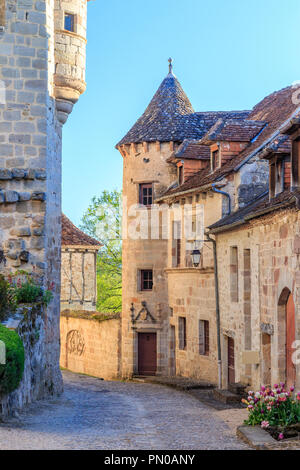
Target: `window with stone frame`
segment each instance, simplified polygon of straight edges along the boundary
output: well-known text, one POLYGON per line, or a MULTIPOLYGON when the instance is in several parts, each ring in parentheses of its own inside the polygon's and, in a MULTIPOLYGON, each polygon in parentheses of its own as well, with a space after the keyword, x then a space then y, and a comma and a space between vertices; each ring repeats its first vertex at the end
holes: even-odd
POLYGON ((179 349, 182 350, 186 350, 187 346, 187 342, 186 325, 186 318, 184 317, 179 317, 178 319, 178 323, 179 345, 179 349))
POLYGON ((210 347, 209 340, 209 321, 205 320, 199 320, 199 353, 200 355, 209 356, 209 351, 210 347))
POLYGON ((0 26, 3 27, 5 26, 6 15, 5 8, 5 0, 0 0, 0 26))
POLYGON ((173 221, 172 232, 172 267, 179 267, 181 264, 182 247, 181 232, 181 222, 179 221, 173 221))
POLYGON ((64 17, 64 30, 71 32, 75 32, 75 16, 74 14, 65 12, 64 17))
POLYGON ((143 291, 151 291, 153 288, 153 270, 149 270, 140 270, 140 290, 143 291))
POLYGON ((230 291, 231 301, 234 302, 238 302, 239 298, 238 293, 238 248, 235 246, 231 247, 230 248, 230 291))
POLYGON ((139 185, 139 203, 147 207, 151 207, 151 206, 153 203, 153 184, 151 183, 144 183, 139 185))

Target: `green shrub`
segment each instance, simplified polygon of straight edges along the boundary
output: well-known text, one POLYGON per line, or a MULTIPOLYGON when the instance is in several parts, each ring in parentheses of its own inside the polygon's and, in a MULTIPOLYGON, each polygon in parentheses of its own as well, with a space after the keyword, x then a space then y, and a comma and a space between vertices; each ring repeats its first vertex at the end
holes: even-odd
POLYGON ((42 299, 43 295, 43 289, 39 286, 32 283, 33 282, 26 281, 25 283, 15 286, 14 289, 15 294, 16 298, 18 304, 26 303, 32 303, 37 302, 37 301, 42 299))
POLYGON ((0 365, 0 395, 8 394, 17 389, 23 376, 25 356, 23 343, 21 339, 16 332, 10 330, 6 328, 2 325, 0 325, 0 341, 4 342, 6 349, 6 365, 0 365))
POLYGON ((13 290, 9 282, 5 279, 3 275, 0 275, 0 322, 2 322, 6 320, 7 316, 15 310, 16 305, 16 301, 13 290))

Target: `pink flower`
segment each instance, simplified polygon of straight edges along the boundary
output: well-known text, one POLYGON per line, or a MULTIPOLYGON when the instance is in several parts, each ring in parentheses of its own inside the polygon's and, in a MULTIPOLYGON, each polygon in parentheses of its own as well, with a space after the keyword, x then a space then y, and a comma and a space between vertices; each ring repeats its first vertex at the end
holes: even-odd
POLYGON ((279 440, 283 440, 284 438, 284 434, 282 433, 280 433, 278 437, 279 440))
POLYGON ((275 384, 274 387, 276 389, 278 389, 279 385, 278 387, 278 384, 275 384))
POLYGON ((261 424, 261 428, 263 429, 267 429, 269 426, 269 422, 267 421, 263 421, 261 424))
POLYGON ((263 385, 261 388, 262 393, 263 391, 264 393, 266 389, 263 385))
POLYGON ((290 389, 291 392, 294 392, 295 388, 294 386, 291 386, 290 389))

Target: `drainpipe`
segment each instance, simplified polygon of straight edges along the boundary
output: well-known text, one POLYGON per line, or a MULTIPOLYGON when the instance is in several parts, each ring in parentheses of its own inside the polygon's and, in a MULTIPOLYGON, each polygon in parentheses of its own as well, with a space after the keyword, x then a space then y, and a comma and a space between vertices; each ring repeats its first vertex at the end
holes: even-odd
POLYGON ((217 337, 218 362, 218 388, 222 390, 222 363, 221 340, 221 336, 220 313, 219 289, 218 275, 217 252, 216 240, 210 237, 209 233, 205 233, 207 238, 206 242, 210 242, 213 244, 214 266, 215 288, 216 310, 217 337))
POLYGON ((231 213, 231 198, 229 194, 229 193, 222 191, 216 188, 216 183, 212 184, 212 191, 216 193, 221 194, 227 197, 228 199, 228 211, 226 215, 230 215, 231 213))

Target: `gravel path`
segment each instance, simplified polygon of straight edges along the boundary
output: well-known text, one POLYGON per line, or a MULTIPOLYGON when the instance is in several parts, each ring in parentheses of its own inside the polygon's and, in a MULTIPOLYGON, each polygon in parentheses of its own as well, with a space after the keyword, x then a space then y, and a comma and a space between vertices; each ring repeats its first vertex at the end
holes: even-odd
POLYGON ((9 449, 54 449, 153 450, 238 449, 247 449, 247 447, 236 439, 232 430, 215 411, 187 394, 158 385, 137 383, 105 382, 95 378, 64 372, 65 393, 57 399, 33 404, 22 413, 19 420, 12 420, 0 425, 0 450, 9 449))

